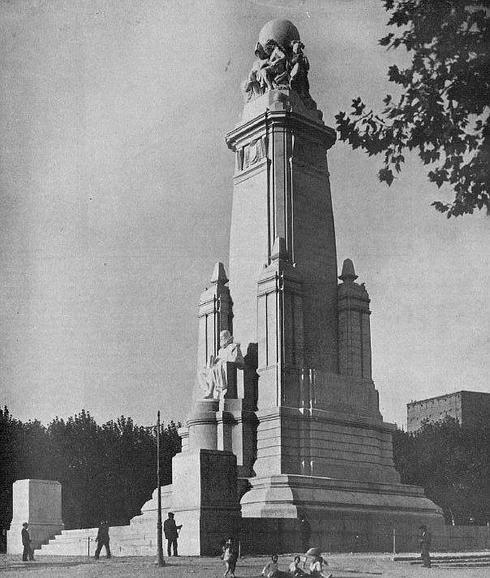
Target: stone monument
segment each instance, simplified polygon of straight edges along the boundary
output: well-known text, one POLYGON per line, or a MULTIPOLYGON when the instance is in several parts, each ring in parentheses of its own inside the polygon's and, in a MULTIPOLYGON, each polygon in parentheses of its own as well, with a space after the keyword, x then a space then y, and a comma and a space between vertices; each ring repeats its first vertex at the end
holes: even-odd
POLYGON ((225 138, 235 157, 229 263, 230 281, 221 262, 217 264, 199 303, 198 386, 194 407, 181 434, 184 451, 174 458, 174 485, 167 489, 165 509, 172 508, 183 527, 181 551, 188 554, 212 553, 226 534, 242 527, 249 549, 267 551, 272 530, 278 547, 289 552, 299 549, 298 519, 306 516, 313 530, 312 540, 328 549, 351 549, 338 541, 338 536, 358 536, 370 550, 391 549, 392 528, 411 536, 422 522, 433 527, 444 523, 440 509, 425 497, 421 488, 401 484, 393 463, 392 434, 395 426, 383 421, 371 372, 370 299, 363 284, 358 284, 352 260, 346 259, 338 278, 336 246, 327 154, 336 141, 335 130, 325 125, 310 92, 308 73, 310 66, 297 28, 287 20, 272 20, 262 28, 255 49, 255 59, 243 87, 245 102, 240 122, 225 138), (185 542, 186 519, 193 530, 185 542))

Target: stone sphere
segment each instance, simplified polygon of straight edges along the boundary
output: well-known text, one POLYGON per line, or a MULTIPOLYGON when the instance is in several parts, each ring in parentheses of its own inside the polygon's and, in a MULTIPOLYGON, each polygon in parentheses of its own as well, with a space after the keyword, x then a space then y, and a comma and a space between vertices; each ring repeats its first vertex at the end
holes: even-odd
POLYGON ((261 30, 259 34, 259 41, 262 46, 265 46, 268 40, 274 40, 279 45, 283 47, 288 47, 293 40, 300 40, 299 32, 295 25, 288 20, 279 19, 275 19, 266 23, 261 30))

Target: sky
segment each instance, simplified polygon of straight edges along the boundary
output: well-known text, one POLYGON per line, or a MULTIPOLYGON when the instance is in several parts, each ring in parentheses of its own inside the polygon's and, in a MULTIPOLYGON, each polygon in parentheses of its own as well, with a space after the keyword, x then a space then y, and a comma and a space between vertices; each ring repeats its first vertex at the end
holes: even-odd
MULTIPOLYGON (((272 18, 289 18, 299 29, 310 64, 310 89, 329 126, 335 126, 334 116, 359 96, 375 108, 392 88, 386 78, 388 66, 407 57, 376 45, 386 31, 387 16, 380 2, 359 0, 292 0, 288 2, 232 0, 84 0, 13 0, 0 3, 0 402, 18 419, 48 422, 55 416, 67 417, 85 408, 101 423, 125 415, 144 425, 154 422, 159 408, 165 420, 184 420, 190 408, 197 356, 197 303, 217 260, 227 264, 234 160, 223 138, 237 123, 243 106, 240 85, 254 61, 253 49, 261 27, 272 18)), ((489 276, 490 219, 483 214, 448 220, 429 206, 432 201, 450 199, 450 192, 439 190, 426 179, 423 165, 412 157, 390 189, 375 177, 381 162, 339 142, 328 152, 339 259, 351 258, 370 295, 372 312, 373 375, 385 420, 405 425, 407 402, 461 390, 488 391, 490 324, 489 276)))

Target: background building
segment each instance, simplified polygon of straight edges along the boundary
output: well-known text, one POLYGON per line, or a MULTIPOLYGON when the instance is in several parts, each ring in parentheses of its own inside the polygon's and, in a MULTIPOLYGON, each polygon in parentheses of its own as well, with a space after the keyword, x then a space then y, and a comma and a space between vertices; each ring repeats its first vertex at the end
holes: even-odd
POLYGON ((447 415, 458 420, 460 424, 466 427, 474 427, 482 424, 490 420, 490 393, 475 392, 467 391, 460 391, 423 400, 411 402, 407 404, 407 432, 413 432, 419 429, 422 425, 423 421, 427 420, 432 423, 443 420, 447 415))

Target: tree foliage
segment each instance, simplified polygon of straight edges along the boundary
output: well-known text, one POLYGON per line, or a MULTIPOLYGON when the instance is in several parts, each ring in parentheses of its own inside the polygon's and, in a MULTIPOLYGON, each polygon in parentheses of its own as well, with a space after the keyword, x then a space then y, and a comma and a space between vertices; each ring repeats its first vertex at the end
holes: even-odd
MULTIPOLYGON (((63 508, 62 515, 66 528, 85 527, 94 527, 105 517, 112 525, 128 523, 129 519, 138 514, 142 505, 149 499, 156 485, 156 437, 154 428, 135 425, 131 418, 123 417, 98 426, 91 414, 84 410, 66 420, 56 418, 46 427, 36 420, 24 423, 12 417, 7 408, 0 409, 0 462, 3 466, 0 475, 0 527, 8 527, 12 514, 12 485, 15 480, 32 478, 56 480, 62 484, 63 508)), ((171 422, 161 431, 160 448, 160 459, 163 485, 171 483, 171 459, 180 449, 180 439, 177 432, 178 424, 171 422)))
POLYGON ((490 517, 490 424, 475 428, 464 428, 453 418, 446 418, 443 422, 425 423, 421 429, 411 434, 398 430, 394 434, 394 454, 395 466, 400 473, 402 483, 419 485, 425 489, 426 495, 443 509, 446 520, 451 523, 466 524, 472 518, 479 524, 486 524, 490 517))
POLYGON ((411 56, 411 65, 404 70, 395 65, 389 67, 388 78, 399 87, 400 97, 386 96, 381 114, 368 109, 359 97, 353 100, 351 116, 341 111, 336 117, 341 140, 349 142, 353 148, 361 148, 371 155, 384 154, 384 163, 378 174, 379 179, 390 186, 405 161, 404 152, 415 150, 428 170, 428 178, 438 186, 450 185, 456 195, 451 203, 436 201, 431 204, 449 217, 466 214, 485 207, 490 211, 489 192, 490 126, 489 121, 490 87, 490 63, 488 49, 488 10, 490 0, 384 0, 385 9, 390 13, 388 25, 399 29, 382 38, 378 42, 389 49, 404 47, 411 56))

